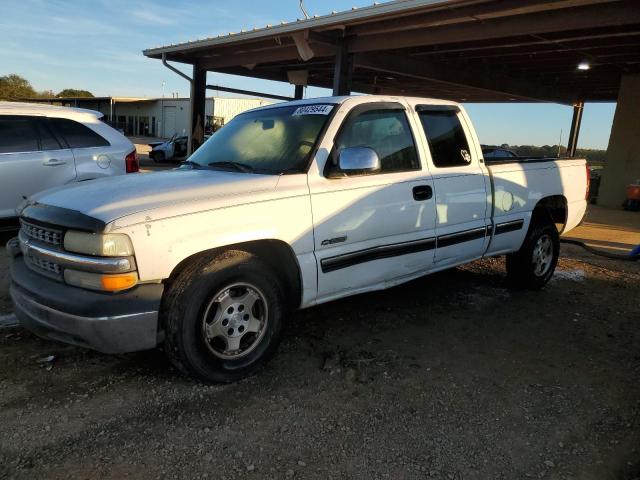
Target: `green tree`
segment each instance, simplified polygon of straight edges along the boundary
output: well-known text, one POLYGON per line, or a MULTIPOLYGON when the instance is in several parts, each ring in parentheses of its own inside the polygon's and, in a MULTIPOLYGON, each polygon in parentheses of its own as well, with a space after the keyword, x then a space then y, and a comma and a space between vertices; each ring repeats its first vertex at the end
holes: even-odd
MULTIPOLYGON (((553 146, 547 145, 542 146, 522 145, 520 146, 506 146, 506 148, 514 152, 519 156, 524 157, 556 157, 558 154, 558 145, 553 146)), ((576 156, 584 158, 591 162, 606 162, 606 150, 594 149, 576 149, 576 156)), ((567 151, 566 147, 564 145, 560 147, 560 155, 566 155, 567 151)))
POLYGON ((16 74, 10 74, 5 76, 0 77, 0 100, 7 100, 14 101, 27 98, 32 98, 38 95, 37 93, 31 85, 29 81, 22 77, 16 74))
POLYGON ((61 91, 55 96, 60 98, 67 97, 75 97, 92 98, 95 96, 90 92, 85 90, 81 90, 68 88, 61 91))

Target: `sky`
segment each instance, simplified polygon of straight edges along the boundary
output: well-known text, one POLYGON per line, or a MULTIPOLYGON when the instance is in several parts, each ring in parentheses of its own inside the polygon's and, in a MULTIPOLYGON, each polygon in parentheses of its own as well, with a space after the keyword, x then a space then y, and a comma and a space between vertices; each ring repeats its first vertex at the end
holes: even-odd
MULTIPOLYGON (((189 87, 186 81, 164 67, 159 60, 149 59, 142 55, 143 49, 274 24, 303 17, 296 0, 2 0, 3 7, 0 19, 0 76, 15 73, 27 78, 37 90, 59 91, 65 88, 85 89, 97 96, 159 97, 163 94, 170 97, 174 91, 181 96, 189 96, 189 87)), ((570 107, 547 104, 467 104, 468 109, 483 144, 540 145, 557 144, 562 130, 562 143, 566 144, 572 111, 570 107)), ((579 148, 607 148, 615 104, 586 104, 579 148)), ((293 86, 284 83, 209 73, 208 83, 286 95, 293 95, 293 86)), ((306 10, 312 15, 371 5, 373 0, 305 0, 306 10)), ((306 97, 330 95, 330 91, 309 87, 306 97)))

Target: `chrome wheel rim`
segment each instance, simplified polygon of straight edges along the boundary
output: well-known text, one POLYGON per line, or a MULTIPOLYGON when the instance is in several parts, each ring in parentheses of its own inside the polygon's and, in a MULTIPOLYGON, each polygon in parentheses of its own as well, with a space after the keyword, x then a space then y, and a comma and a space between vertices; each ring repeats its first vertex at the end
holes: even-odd
POLYGON ((551 237, 545 234, 540 237, 536 243, 533 250, 533 256, 532 260, 534 268, 534 274, 539 277, 545 276, 550 270, 553 260, 553 243, 551 237))
POLYGON ((226 360, 238 359, 249 354, 257 347, 264 336, 268 320, 268 313, 267 304, 264 294, 256 287, 250 284, 238 283, 226 287, 215 294, 205 309, 202 320, 203 337, 207 348, 213 355, 226 360))

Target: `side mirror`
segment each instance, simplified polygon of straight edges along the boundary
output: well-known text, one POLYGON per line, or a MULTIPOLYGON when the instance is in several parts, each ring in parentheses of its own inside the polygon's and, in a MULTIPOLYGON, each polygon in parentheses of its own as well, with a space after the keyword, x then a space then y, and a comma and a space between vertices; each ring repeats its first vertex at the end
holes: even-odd
POLYGON ((338 162, 340 171, 346 175, 374 173, 380 171, 381 167, 380 159, 375 151, 368 147, 357 147, 359 146, 346 148, 340 151, 338 162))

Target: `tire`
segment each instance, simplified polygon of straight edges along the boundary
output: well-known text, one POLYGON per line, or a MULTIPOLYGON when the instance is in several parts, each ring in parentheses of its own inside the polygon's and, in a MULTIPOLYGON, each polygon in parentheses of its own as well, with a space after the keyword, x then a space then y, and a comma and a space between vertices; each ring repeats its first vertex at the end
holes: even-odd
POLYGON ((153 159, 155 163, 163 163, 165 160, 165 156, 164 152, 159 151, 154 153, 153 159))
POLYGON ((559 234, 551 219, 545 214, 534 216, 526 238, 520 250, 514 253, 507 255, 506 264, 508 279, 512 287, 536 290, 541 289, 552 277, 557 264, 560 248, 559 234))
POLYGON ((280 341, 286 302, 279 278, 262 260, 252 254, 238 250, 230 250, 200 256, 182 270, 169 286, 162 304, 161 315, 165 330, 164 349, 173 363, 181 372, 208 383, 227 383, 237 381, 254 373, 264 365, 274 354, 280 341))

